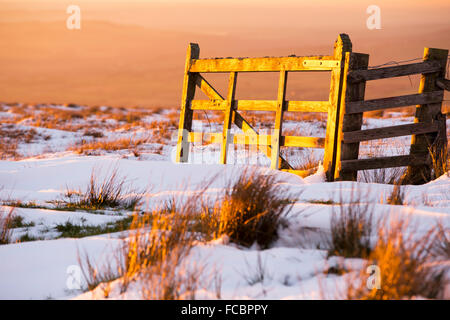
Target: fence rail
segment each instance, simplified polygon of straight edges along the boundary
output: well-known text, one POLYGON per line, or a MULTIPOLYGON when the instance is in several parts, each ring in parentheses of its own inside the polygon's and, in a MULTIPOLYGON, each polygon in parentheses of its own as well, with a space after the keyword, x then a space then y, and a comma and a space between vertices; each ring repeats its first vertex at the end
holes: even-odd
POLYGON ((413 105, 423 104, 438 103, 442 102, 443 98, 443 91, 442 90, 438 91, 426 92, 424 93, 407 95, 392 97, 385 98, 351 102, 346 105, 346 113, 349 114, 357 113, 380 110, 413 105))
POLYGON ((406 166, 411 165, 428 165, 432 162, 427 153, 423 155, 418 157, 413 155, 405 155, 385 157, 381 157, 366 159, 346 160, 342 161, 342 165, 341 170, 346 171, 365 170, 385 168, 406 166))
POLYGON ((351 72, 348 76, 351 83, 363 81, 374 80, 396 77, 412 75, 421 73, 422 74, 426 74, 440 71, 441 67, 440 63, 435 61, 426 61, 419 63, 407 64, 398 66, 379 68, 375 69, 361 70, 356 70, 351 72))

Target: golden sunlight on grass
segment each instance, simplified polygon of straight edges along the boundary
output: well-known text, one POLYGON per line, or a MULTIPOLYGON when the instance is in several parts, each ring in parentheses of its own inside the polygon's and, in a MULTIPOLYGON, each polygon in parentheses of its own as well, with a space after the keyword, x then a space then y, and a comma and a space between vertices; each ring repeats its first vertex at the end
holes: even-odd
POLYGON ((93 289, 99 285, 105 296, 109 293, 111 280, 119 279, 121 292, 125 292, 129 286, 139 284, 144 299, 194 299, 196 290, 212 280, 204 275, 201 261, 193 265, 185 260, 195 244, 208 241, 226 236, 232 242, 248 247, 255 243, 266 249, 277 239, 278 231, 283 225, 283 218, 290 210, 292 199, 286 197, 272 176, 246 170, 236 181, 230 181, 225 193, 215 201, 205 195, 203 191, 181 202, 174 199, 166 201, 150 212, 135 213, 127 236, 122 247, 116 254, 117 269, 112 268, 109 264, 105 266, 95 266, 88 256, 80 258, 88 288, 93 289))
POLYGON ((432 229, 426 234, 419 237, 415 236, 414 228, 407 219, 392 219, 388 225, 380 224, 378 231, 378 241, 368 257, 367 266, 374 265, 379 268, 380 286, 368 290, 366 282, 367 276, 365 267, 360 277, 360 281, 351 281, 347 294, 349 299, 389 300, 396 299, 427 298, 434 299, 442 297, 445 284, 445 270, 439 264, 439 260, 434 257, 432 248, 436 243, 437 229, 432 229))

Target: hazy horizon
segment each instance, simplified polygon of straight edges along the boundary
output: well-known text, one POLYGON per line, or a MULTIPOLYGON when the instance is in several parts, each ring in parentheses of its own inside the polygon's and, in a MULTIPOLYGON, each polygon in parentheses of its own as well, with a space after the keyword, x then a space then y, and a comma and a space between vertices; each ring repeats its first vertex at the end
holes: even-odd
MULTIPOLYGON (((219 1, 212 4, 206 1, 122 1, 36 1, 26 0, 18 1, 0 0, 0 101, 34 103, 66 103, 159 106, 178 106, 181 93, 182 76, 186 47, 189 42, 199 42, 202 57, 229 56, 272 56, 330 54, 335 40, 339 33, 348 33, 352 39, 354 51, 370 53, 370 66, 388 61, 422 57, 424 47, 450 48, 449 25, 450 3, 443 1, 400 1, 393 3, 378 0, 381 11, 381 30, 368 30, 366 26, 367 6, 374 3, 368 1, 319 1, 305 5, 296 1, 219 1), (66 9, 68 4, 79 4, 81 9, 81 30, 67 30, 65 22, 68 16, 66 9)), ((295 74, 293 94, 298 99, 313 99, 327 94, 328 85, 322 76, 306 75, 303 79, 295 74)), ((270 96, 276 91, 276 79, 270 75, 266 78, 258 77, 253 78, 244 76, 238 86, 243 92, 255 94, 258 98, 270 96)), ((402 79, 394 84, 379 87, 383 94, 392 94, 411 89, 408 79, 402 79)))

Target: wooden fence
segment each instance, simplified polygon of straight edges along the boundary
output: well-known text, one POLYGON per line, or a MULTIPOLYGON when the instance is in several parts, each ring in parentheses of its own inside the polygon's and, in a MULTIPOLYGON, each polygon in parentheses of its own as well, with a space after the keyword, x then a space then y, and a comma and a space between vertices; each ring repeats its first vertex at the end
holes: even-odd
POLYGON ((448 50, 429 48, 425 48, 423 62, 367 70, 368 56, 354 53, 347 53, 344 74, 344 84, 345 96, 342 101, 344 111, 341 118, 338 122, 339 127, 336 166, 334 179, 341 180, 356 180, 358 170, 363 170, 393 167, 408 166, 405 177, 406 182, 416 184, 423 183, 431 179, 433 161, 438 163, 443 160, 447 144, 446 125, 446 118, 441 111, 445 85, 449 81, 444 79, 447 64, 448 50), (421 74, 419 92, 415 94, 369 100, 364 100, 364 94, 366 81, 413 75, 421 74), (361 130, 364 112, 407 106, 416 105, 415 123, 372 129, 361 130), (360 141, 364 141, 405 136, 412 135, 409 155, 404 155, 363 159, 358 159, 360 141))
POLYGON ((368 54, 353 53, 351 41, 346 34, 341 34, 335 42, 333 56, 300 56, 253 58, 227 58, 199 59, 199 45, 191 43, 188 48, 185 67, 176 157, 177 162, 187 162, 189 154, 189 143, 203 141, 221 144, 220 163, 226 164, 229 144, 256 145, 258 150, 271 159, 271 168, 304 175, 302 170, 295 170, 280 154, 280 147, 325 148, 323 163, 329 180, 355 180, 358 170, 381 168, 399 166, 409 166, 416 177, 414 182, 419 183, 420 178, 425 179, 431 174, 430 167, 429 147, 442 145, 446 141, 445 120, 440 109, 443 98, 443 88, 448 85, 448 80, 444 79, 448 50, 426 48, 423 62, 406 65, 368 70, 368 54), (330 95, 328 101, 286 101, 286 87, 288 79, 288 72, 310 72, 331 71, 330 95), (236 85, 239 72, 279 72, 279 79, 277 100, 235 100, 236 85), (422 73, 419 94, 364 101, 364 94, 366 81, 422 73), (325 137, 283 136, 282 132, 284 112, 327 112, 327 123, 325 137), (376 129, 361 130, 363 112, 410 105, 417 104, 416 120, 414 124, 376 129), (360 141, 395 137, 403 135, 413 135, 410 155, 369 159, 358 159, 360 141), (192 119, 194 110, 215 110, 224 112, 223 132, 219 133, 192 132, 192 119), (260 135, 242 116, 239 111, 275 111, 275 121, 273 133, 269 135, 260 135), (202 77, 201 73, 229 73, 228 91, 225 98, 209 83, 202 77), (195 91, 198 86, 210 100, 194 100, 195 91), (242 134, 231 134, 230 130, 233 123, 242 130, 242 134))

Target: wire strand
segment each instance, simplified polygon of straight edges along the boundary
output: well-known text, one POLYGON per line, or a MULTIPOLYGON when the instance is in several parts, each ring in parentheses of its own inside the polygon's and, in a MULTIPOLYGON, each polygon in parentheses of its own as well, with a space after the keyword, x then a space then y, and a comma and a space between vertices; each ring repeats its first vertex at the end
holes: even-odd
MULTIPOLYGON (((389 61, 385 63, 373 66, 369 66, 368 68, 370 69, 377 68, 384 66, 396 64, 399 65, 400 63, 404 63, 409 62, 423 60, 422 56, 417 58, 407 59, 408 60, 394 61, 396 60, 389 61)), ((449 60, 447 60, 447 65, 449 64, 449 60)), ((449 54, 447 57, 448 59, 450 56, 449 54)), ((448 70, 448 67, 447 68, 448 70)))
POLYGON ((396 64, 399 65, 401 63, 416 61, 424 59, 422 58, 415 58, 411 59, 398 61, 394 61, 394 60, 378 65, 372 66, 367 67, 370 69, 377 68, 384 66, 396 64))
MULTIPOLYGON (((417 61, 421 60, 422 62, 423 60, 423 58, 413 58, 411 59, 410 59, 398 61, 393 60, 385 63, 373 66, 369 66, 368 69, 372 69, 379 68, 384 66, 395 65, 399 65, 402 63, 417 61)), ((450 56, 450 55, 447 55, 446 70, 444 77, 449 79, 450 75, 450 59, 448 59, 450 56)), ((413 85, 410 74, 408 77, 411 87, 413 87, 413 85)))

